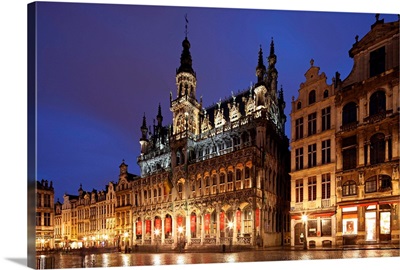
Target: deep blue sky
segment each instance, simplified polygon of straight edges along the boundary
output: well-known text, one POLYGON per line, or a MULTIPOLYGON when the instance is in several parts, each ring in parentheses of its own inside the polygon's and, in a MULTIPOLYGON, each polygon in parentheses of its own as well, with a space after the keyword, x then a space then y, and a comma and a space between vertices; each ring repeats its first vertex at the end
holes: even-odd
MULTIPOLYGON (((312 59, 328 77, 328 84, 337 70, 343 79, 349 74, 353 63, 348 54, 357 34, 363 38, 375 20, 375 14, 292 11, 253 10, 220 8, 167 7, 103 4, 39 3, 37 15, 37 80, 37 180, 45 179, 53 181, 56 191, 56 197, 62 202, 63 193, 76 194, 81 182, 85 190, 102 189, 110 181, 117 181, 120 164, 124 158, 131 173, 140 174, 136 159, 140 152, 139 141, 142 118, 145 113, 148 125, 152 125, 160 102, 164 119, 163 124, 170 124, 169 91, 176 97, 175 80, 175 70, 179 67, 182 48, 181 43, 185 36, 185 13, 188 17, 188 38, 191 44, 191 54, 198 81, 197 98, 203 97, 203 106, 206 107, 247 87, 256 80, 255 72, 260 44, 267 58, 272 37, 277 57, 278 84, 283 86, 288 119, 286 133, 290 138, 290 114, 292 96, 297 97, 297 92, 312 59)), ((397 20, 397 15, 380 15, 386 21, 397 20)))

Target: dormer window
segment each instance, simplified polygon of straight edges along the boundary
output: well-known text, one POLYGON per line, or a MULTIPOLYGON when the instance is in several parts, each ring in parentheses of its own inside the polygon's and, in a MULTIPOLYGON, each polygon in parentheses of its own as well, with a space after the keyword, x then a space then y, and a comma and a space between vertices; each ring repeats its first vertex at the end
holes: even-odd
POLYGON ((381 47, 381 48, 375 50, 370 53, 370 77, 373 77, 382 73, 385 71, 385 47, 381 47))
POLYGON ((309 105, 310 105, 316 102, 316 92, 317 91, 313 90, 309 93, 309 105))

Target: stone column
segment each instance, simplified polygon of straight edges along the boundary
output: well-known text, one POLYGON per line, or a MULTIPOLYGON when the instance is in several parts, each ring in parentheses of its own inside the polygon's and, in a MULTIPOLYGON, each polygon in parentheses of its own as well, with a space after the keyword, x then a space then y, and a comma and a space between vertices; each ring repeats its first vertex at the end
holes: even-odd
POLYGON ((389 143, 390 135, 386 136, 385 137, 385 162, 389 161, 389 143))
POLYGON ((217 206, 215 210, 216 211, 217 223, 216 241, 217 246, 219 243, 220 245, 220 206, 217 206))
POLYGON ((160 231, 161 237, 161 244, 164 244, 165 240, 165 215, 161 215, 161 233, 160 231))

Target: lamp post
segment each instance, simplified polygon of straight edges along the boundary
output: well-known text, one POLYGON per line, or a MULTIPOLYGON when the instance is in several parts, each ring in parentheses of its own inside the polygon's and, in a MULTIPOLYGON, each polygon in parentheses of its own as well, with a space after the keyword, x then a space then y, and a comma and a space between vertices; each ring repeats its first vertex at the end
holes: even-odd
POLYGON ((155 233, 156 248, 156 252, 158 252, 158 242, 160 231, 159 229, 155 229, 154 233, 155 233))
POLYGON ((43 252, 44 249, 44 243, 45 241, 43 237, 40 241, 41 241, 41 248, 43 252))
POLYGON ((127 243, 128 232, 125 232, 124 235, 124 240, 125 252, 126 254, 128 250, 127 243))
POLYGON ((307 215, 303 214, 302 217, 303 227, 304 233, 303 248, 305 250, 307 250, 307 227, 306 229, 307 223, 307 219, 308 219, 307 215))
POLYGON ((179 247, 179 251, 182 252, 182 238, 183 228, 184 227, 180 226, 178 228, 179 235, 179 239, 178 243, 179 247))
POLYGON ((229 235, 229 250, 232 251, 233 233, 232 234, 233 226, 234 225, 232 221, 230 221, 229 223, 228 221, 229 235))

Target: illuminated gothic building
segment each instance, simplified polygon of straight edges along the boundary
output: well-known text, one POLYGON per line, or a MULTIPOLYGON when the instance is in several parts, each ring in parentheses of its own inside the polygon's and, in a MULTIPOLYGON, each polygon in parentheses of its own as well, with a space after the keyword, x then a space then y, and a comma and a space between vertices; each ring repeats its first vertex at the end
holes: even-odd
POLYGON ((399 55, 399 21, 384 23, 377 14, 376 20, 371 29, 361 40, 358 36, 348 54, 354 59, 353 68, 345 80, 340 80, 340 74, 336 73, 331 85, 326 84, 326 75, 318 73, 319 68, 312 66, 306 73, 306 81, 301 84, 298 98, 292 101, 291 121, 292 125, 291 158, 291 211, 292 245, 307 243, 307 246, 322 246, 326 244, 341 245, 375 243, 399 243, 399 203, 400 199, 399 188, 399 55))
MULTIPOLYGON (((198 248, 225 244, 250 247, 261 246, 274 246, 283 244, 285 232, 289 232, 289 200, 290 184, 288 172, 289 157, 288 142, 284 129, 285 123, 283 91, 277 88, 277 79, 278 73, 275 67, 277 58, 272 40, 268 59, 268 68, 264 64, 263 50, 259 50, 256 71, 257 83, 249 88, 211 106, 203 109, 202 100, 198 101, 196 73, 193 68, 189 41, 186 37, 182 43, 183 49, 180 60, 180 65, 176 72, 176 94, 170 93, 170 109, 173 115, 172 124, 164 126, 160 106, 158 109, 157 120, 152 129, 148 127, 144 116, 141 129, 142 135, 140 139, 141 151, 138 161, 141 172, 141 177, 132 181, 132 231, 127 230, 121 234, 127 233, 132 240, 132 244, 143 245, 158 245, 174 247, 182 247, 186 244, 198 248)), ((122 163, 121 176, 125 173, 122 163)))

